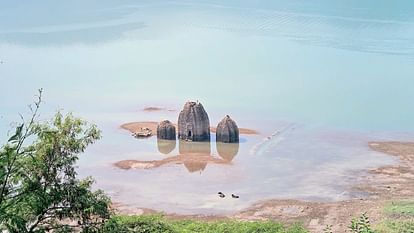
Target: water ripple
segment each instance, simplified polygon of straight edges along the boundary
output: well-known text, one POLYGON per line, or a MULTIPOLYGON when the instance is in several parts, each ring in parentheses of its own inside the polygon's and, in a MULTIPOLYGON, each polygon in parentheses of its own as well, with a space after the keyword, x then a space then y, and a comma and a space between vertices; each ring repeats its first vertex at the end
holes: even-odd
MULTIPOLYGON (((412 45, 414 42, 414 22, 391 19, 355 18, 348 17, 317 14, 310 14, 270 10, 256 10, 240 8, 214 6, 214 10, 201 12, 193 9, 192 17, 189 18, 192 27, 213 30, 227 31, 228 32, 261 36, 282 37, 303 43, 319 46, 323 46, 356 51, 407 56, 414 57, 414 51, 412 45)), ((203 4, 203 8, 208 7, 203 4)))

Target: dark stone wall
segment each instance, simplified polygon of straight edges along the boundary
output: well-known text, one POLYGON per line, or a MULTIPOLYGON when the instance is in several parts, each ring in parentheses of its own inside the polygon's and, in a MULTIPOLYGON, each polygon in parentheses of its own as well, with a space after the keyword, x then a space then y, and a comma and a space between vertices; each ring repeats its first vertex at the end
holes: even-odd
POLYGON ((165 121, 160 122, 157 127, 157 137, 158 139, 171 140, 176 140, 176 129, 174 125, 169 121, 167 120, 163 120, 165 121))
POLYGON ((216 138, 217 142, 230 143, 238 143, 239 141, 239 130, 237 124, 227 115, 218 125, 216 131, 216 138))
POLYGON ((180 112, 178 120, 178 138, 183 140, 196 141, 210 141, 210 124, 208 115, 201 103, 191 102, 187 102, 184 106, 183 110, 180 112))

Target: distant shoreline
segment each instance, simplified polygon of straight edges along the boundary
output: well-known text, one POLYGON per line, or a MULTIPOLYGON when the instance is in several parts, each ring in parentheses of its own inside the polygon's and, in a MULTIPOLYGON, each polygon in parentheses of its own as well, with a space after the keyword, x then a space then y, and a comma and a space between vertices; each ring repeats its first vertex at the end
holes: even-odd
POLYGON ((146 107, 142 109, 142 111, 147 112, 156 112, 163 111, 173 112, 177 111, 173 109, 169 109, 162 107, 156 107, 152 106, 150 107, 146 107))

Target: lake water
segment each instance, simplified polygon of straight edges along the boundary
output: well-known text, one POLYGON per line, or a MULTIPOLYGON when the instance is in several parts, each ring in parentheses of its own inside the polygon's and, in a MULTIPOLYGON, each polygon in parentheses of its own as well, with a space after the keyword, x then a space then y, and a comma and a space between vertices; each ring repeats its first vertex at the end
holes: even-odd
MULTIPOLYGON (((414 134, 414 18, 412 1, 357 1, 335 2, 326 0, 308 1, 178 1, 81 1, 59 2, 51 1, 1 1, 0 20, 0 138, 5 140, 10 122, 17 121, 19 112, 24 114, 38 87, 45 90, 42 118, 46 118, 58 109, 64 109, 95 123, 103 130, 103 139, 89 149, 78 165, 81 176, 91 175, 97 179, 96 187, 105 189, 116 201, 132 207, 144 207, 180 213, 227 213, 242 209, 261 199, 275 198, 332 201, 364 195, 349 191, 358 174, 364 175, 363 169, 395 162, 392 158, 371 151, 366 147, 369 140, 414 140, 414 134), (127 159, 158 160, 179 154, 179 142, 168 155, 158 152, 157 139, 137 140, 118 127, 122 122, 169 119, 176 122, 179 111, 187 100, 200 100, 209 114, 211 125, 215 125, 228 113, 240 126, 259 130, 258 136, 243 136, 237 153, 229 165, 201 164, 197 166, 171 165, 154 169, 125 171, 113 167, 114 162, 127 159), (177 111, 148 113, 140 111, 147 106, 159 106, 177 111), (217 199, 217 191, 240 194, 241 199, 217 199)), ((221 157, 213 140, 210 149, 212 156, 221 157)))

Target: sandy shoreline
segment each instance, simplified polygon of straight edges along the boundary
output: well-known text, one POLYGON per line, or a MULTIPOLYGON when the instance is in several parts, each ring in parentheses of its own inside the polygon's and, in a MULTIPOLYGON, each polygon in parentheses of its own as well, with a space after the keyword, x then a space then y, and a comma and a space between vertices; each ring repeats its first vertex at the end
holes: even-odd
MULTIPOLYGON (((151 130, 154 136, 156 134, 158 122, 152 121, 143 121, 141 122, 133 122, 122 124, 120 127, 123 129, 127 130, 132 133, 134 133, 142 129, 143 128, 147 128, 151 130)), ((259 134, 256 130, 245 128, 239 128, 239 133, 242 135, 255 135, 259 134)), ((214 133, 216 132, 216 128, 214 127, 210 127, 210 131, 214 133)), ((177 124, 174 124, 176 127, 177 128, 177 124)))
POLYGON ((398 164, 380 167, 375 169, 369 170, 369 174, 365 177, 361 177, 363 181, 356 185, 354 189, 368 194, 368 198, 354 199, 337 202, 328 203, 324 202, 305 202, 294 200, 273 200, 263 201, 231 217, 244 220, 257 219, 272 219, 284 222, 303 222, 307 228, 314 232, 322 232, 326 225, 333 225, 333 232, 346 232, 352 218, 360 215, 365 212, 369 215, 371 221, 374 225, 382 221, 384 217, 383 210, 384 205, 392 201, 408 199, 414 197, 414 143, 402 142, 369 142, 368 145, 370 149, 393 156, 397 156, 400 160, 398 164))
POLYGON ((173 164, 178 165, 183 164, 191 170, 200 170, 197 168, 201 166, 205 168, 207 164, 229 164, 230 162, 223 159, 216 158, 209 155, 202 154, 180 155, 173 156, 160 160, 143 161, 135 160, 123 160, 115 163, 114 165, 119 168, 127 170, 128 169, 150 169, 173 164))
MULTIPOLYGON (((250 207, 235 214, 222 216, 220 215, 207 216, 203 215, 179 215, 171 213, 166 214, 166 217, 177 219, 192 219, 213 220, 220 219, 261 220, 270 219, 286 223, 301 222, 312 232, 322 232, 326 225, 333 225, 333 232, 346 232, 352 218, 366 212, 373 224, 378 223, 384 219, 383 208, 384 205, 392 201, 414 198, 414 143, 406 142, 369 142, 368 147, 375 151, 398 157, 400 161, 398 164, 380 167, 375 169, 369 170, 369 174, 365 177, 360 177, 363 181, 355 185, 354 189, 368 194, 367 198, 354 199, 337 202, 309 202, 294 200, 265 200, 258 202, 250 207)), ((137 212, 148 213, 153 213, 157 211, 152 210, 135 208, 129 210, 127 206, 119 207, 118 212, 125 214, 132 214, 137 212)))

